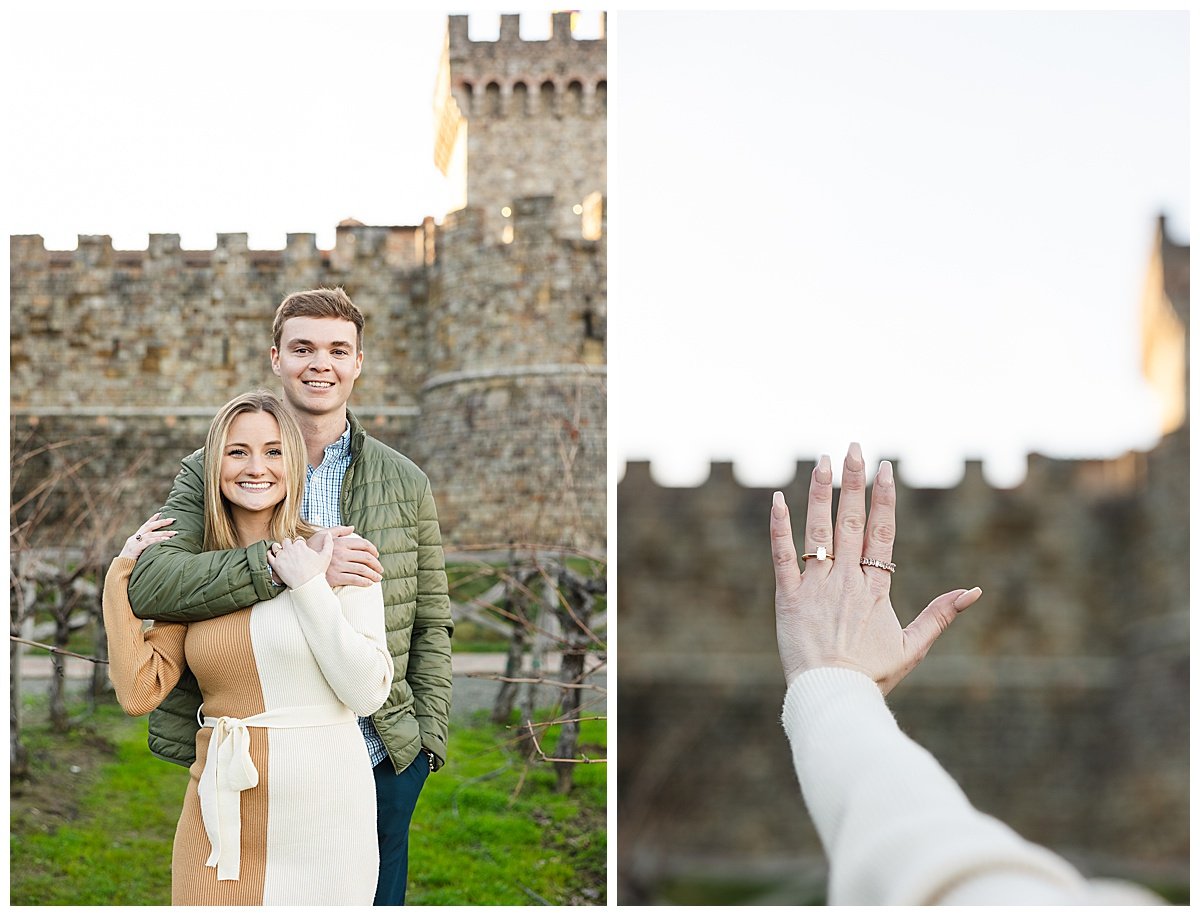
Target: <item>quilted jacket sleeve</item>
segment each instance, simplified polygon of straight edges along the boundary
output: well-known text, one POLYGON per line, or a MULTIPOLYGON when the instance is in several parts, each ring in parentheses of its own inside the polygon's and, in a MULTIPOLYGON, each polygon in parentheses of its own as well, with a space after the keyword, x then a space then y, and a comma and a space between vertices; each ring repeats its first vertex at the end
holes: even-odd
POLYGON ((184 459, 165 506, 160 510, 163 516, 176 519, 169 528, 178 532, 173 538, 147 549, 138 560, 130 580, 129 597, 135 615, 141 618, 183 622, 209 619, 247 607, 278 594, 282 589, 271 582, 266 563, 268 546, 264 540, 244 549, 202 552, 204 491, 203 476, 203 450, 184 459))
POLYGON ((418 722, 423 746, 435 755, 437 769, 446 761, 447 732, 452 690, 451 639, 453 628, 439 523, 431 489, 426 479, 418 511, 418 590, 406 678, 414 696, 414 711, 418 722))

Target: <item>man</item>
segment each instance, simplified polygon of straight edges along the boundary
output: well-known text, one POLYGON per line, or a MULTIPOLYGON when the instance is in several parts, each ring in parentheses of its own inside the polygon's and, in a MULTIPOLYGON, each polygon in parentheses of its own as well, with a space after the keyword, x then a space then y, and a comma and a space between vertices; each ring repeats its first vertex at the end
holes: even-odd
MULTIPOLYGON (((293 292, 278 307, 273 326, 272 369, 282 382, 284 402, 300 424, 309 458, 302 512, 308 522, 338 534, 327 578, 331 585, 367 585, 382 578, 388 643, 396 670, 388 700, 372 717, 359 720, 373 763, 377 789, 380 871, 374 905, 403 905, 406 881, 409 822, 426 776, 444 764, 451 693, 450 638, 453 632, 439 527, 428 478, 413 462, 367 434, 346 406, 362 367, 362 314, 341 288, 293 292)), ((277 595, 282 589, 269 567, 267 541, 243 549, 203 552, 203 453, 202 449, 184 459, 162 514, 174 519, 175 537, 144 552, 133 572, 129 586, 131 604, 139 618, 176 621, 204 620, 238 610, 277 595)), ((201 699, 195 679, 188 672, 150 719, 150 749, 158 756, 188 767, 195 758, 196 710, 201 699)))

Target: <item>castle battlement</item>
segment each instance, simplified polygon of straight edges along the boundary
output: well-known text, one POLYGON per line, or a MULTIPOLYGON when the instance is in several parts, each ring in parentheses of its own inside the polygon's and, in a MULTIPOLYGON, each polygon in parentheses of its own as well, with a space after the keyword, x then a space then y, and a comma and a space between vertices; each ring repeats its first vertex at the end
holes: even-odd
POLYGON ((445 172, 460 119, 564 117, 605 118, 607 105, 607 39, 576 39, 571 32, 571 13, 555 13, 552 17, 552 34, 548 40, 527 40, 519 37, 520 15, 502 14, 499 39, 491 41, 474 41, 468 35, 468 15, 449 17, 447 47, 438 81, 440 132, 445 135, 444 149, 439 151, 439 164, 445 172))
POLYGON ((351 270, 356 263, 369 262, 373 268, 378 262, 397 270, 421 267, 429 263, 433 256, 434 221, 430 216, 419 226, 367 226, 350 220, 337 227, 335 246, 325 251, 317 247, 315 232, 288 233, 284 249, 253 249, 249 247, 248 233, 218 233, 215 246, 210 249, 184 249, 177 233, 150 233, 146 249, 115 249, 110 235, 78 235, 76 249, 46 249, 42 235, 35 234, 10 236, 10 260, 27 266, 42 265, 55 270, 84 269, 143 270, 149 267, 188 270, 205 269, 239 260, 256 270, 277 269, 314 262, 336 270, 351 270))
MULTIPOLYGON (((968 458, 963 461, 963 475, 954 485, 946 487, 911 487, 903 481, 903 461, 891 458, 898 489, 903 492, 984 497, 1037 499, 1046 492, 1069 492, 1095 498, 1116 497, 1134 493, 1144 486, 1147 452, 1129 451, 1114 459, 1055 458, 1037 453, 1027 453, 1027 474, 1015 487, 997 487, 987 481, 981 459, 968 458)), ((747 485, 738 480, 734 462, 717 460, 711 462, 708 478, 694 485, 676 486, 661 483, 655 478, 652 462, 644 460, 628 460, 620 484, 647 493, 659 491, 665 494, 702 494, 709 498, 723 494, 731 500, 741 500, 745 494, 769 492, 776 489, 793 494, 806 494, 816 462, 811 460, 797 461, 792 479, 772 485, 747 485)))
POLYGON ((469 38, 469 15, 450 15, 448 25, 448 36, 451 50, 461 53, 476 46, 488 47, 510 55, 524 53, 530 45, 536 53, 544 52, 550 42, 568 43, 575 42, 584 49, 589 45, 604 45, 606 41, 606 14, 601 13, 600 37, 596 39, 579 39, 574 36, 573 19, 574 13, 566 11, 551 13, 551 34, 548 40, 527 40, 520 37, 521 16, 517 14, 501 14, 499 36, 495 41, 477 41, 469 38))

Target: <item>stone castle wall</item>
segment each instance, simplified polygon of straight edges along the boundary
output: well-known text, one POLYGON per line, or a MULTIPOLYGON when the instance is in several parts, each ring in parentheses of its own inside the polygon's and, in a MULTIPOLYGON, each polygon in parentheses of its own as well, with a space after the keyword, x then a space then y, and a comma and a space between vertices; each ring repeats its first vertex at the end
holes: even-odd
MULTIPOLYGON (((979 809, 996 815, 1027 837, 1060 851, 1091 873, 1186 882, 1188 863, 1188 429, 1184 426, 1148 454, 1131 453, 1116 461, 1058 461, 1031 455, 1027 479, 1011 491, 988 487, 977 463, 968 464, 963 482, 949 490, 907 488, 897 463, 900 522, 891 597, 903 624, 944 590, 981 585, 984 597, 949 628, 926 660, 888 699, 903 729, 937 756, 979 809)), ((767 531, 772 489, 739 486, 728 464, 714 464, 708 482, 697 488, 666 488, 655 484, 645 463, 630 463, 618 488, 620 664, 618 801, 620 870, 628 903, 671 874, 752 871, 810 875, 817 894, 824 879, 821 848, 803 808, 779 718, 784 688, 774 635, 773 577, 767 531)), ((802 463, 785 491, 794 519, 802 519, 812 463, 802 463)))
POLYGON ((334 250, 318 251, 312 234, 290 235, 285 251, 251 251, 243 234, 221 235, 213 251, 182 251, 176 235, 153 235, 145 251, 116 251, 108 237, 82 237, 75 252, 47 251, 38 236, 11 237, 11 430, 14 443, 56 443, 55 460, 89 459, 77 472, 88 486, 106 487, 141 453, 144 468, 129 486, 141 519, 160 506, 181 458, 202 444, 204 429, 218 407, 239 391, 260 385, 279 391, 269 360, 273 311, 286 294, 300 288, 342 284, 365 315, 363 370, 350 405, 372 433, 423 465, 448 507, 444 536, 451 543, 526 541, 599 549, 604 543, 604 477, 605 243, 554 236, 552 200, 515 201, 520 229, 511 245, 481 238, 482 214, 473 208, 450 215, 445 226, 391 227, 341 226, 334 250), (571 472, 564 477, 560 442, 565 423, 578 426, 571 472), (487 373, 490 396, 479 402, 477 381, 459 385, 487 373), (542 488, 532 500, 523 492, 532 482, 542 488))
POLYGON ((220 234, 215 250, 181 250, 178 235, 151 235, 147 250, 114 250, 108 236, 81 236, 76 251, 46 251, 40 236, 13 236, 10 247, 10 292, 11 402, 13 409, 79 407, 217 407, 238 392, 257 385, 276 386, 269 359, 272 320, 278 303, 291 291, 322 285, 343 285, 366 317, 364 373, 356 385, 355 403, 414 409, 423 377, 421 323, 417 318, 426 308, 428 283, 423 269, 395 263, 387 252, 387 236, 412 234, 413 229, 340 228, 337 250, 318 252, 313 234, 290 234, 284 251, 249 250, 245 234, 220 234))
MULTIPOLYGON (((178 235, 153 234, 145 251, 115 251, 108 236, 81 237, 76 252, 47 251, 38 235, 11 238, 11 429, 15 448, 53 446, 30 465, 29 487, 57 461, 76 470, 86 486, 103 488, 140 453, 145 467, 129 487, 142 518, 164 499, 179 459, 201 444, 208 419, 235 393, 260 385, 279 390, 268 359, 276 305, 292 290, 342 285, 365 315, 364 367, 349 405, 369 431, 418 462, 429 475, 443 512, 443 539, 452 544, 525 542, 603 551, 605 540, 605 468, 606 256, 604 203, 606 42, 572 39, 569 14, 555 14, 550 41, 521 41, 518 16, 503 16, 499 42, 470 42, 466 16, 450 16, 436 102, 440 113, 435 159, 460 182, 464 206, 438 226, 429 217, 418 226, 365 226, 349 220, 338 227, 334 248, 318 251, 313 233, 290 234, 284 251, 251 251, 245 234, 222 234, 212 251, 181 250, 178 235), (521 84, 532 92, 528 105, 515 105, 521 84)), ((64 535, 47 524, 46 537, 64 535)))

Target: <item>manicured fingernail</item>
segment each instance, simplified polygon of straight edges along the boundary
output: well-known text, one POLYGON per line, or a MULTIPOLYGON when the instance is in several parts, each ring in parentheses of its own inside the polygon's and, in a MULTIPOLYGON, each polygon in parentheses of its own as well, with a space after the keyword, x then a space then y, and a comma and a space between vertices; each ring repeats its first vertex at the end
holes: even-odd
POLYGON ((816 481, 822 484, 827 484, 832 482, 832 475, 830 459, 828 455, 821 455, 815 471, 816 481))
POLYGON ((892 464, 887 460, 883 460, 880 464, 877 476, 877 482, 889 485, 894 482, 892 464))
POLYGON ((856 442, 852 442, 849 447, 848 454, 849 458, 860 467, 862 466, 862 455, 860 445, 856 442))
POLYGON ((963 610, 975 601, 982 593, 982 589, 977 586, 964 592, 954 600, 954 605, 959 611, 963 610))
POLYGON ((774 491, 773 498, 772 513, 774 517, 781 519, 785 517, 787 509, 783 494, 779 491, 774 491))

